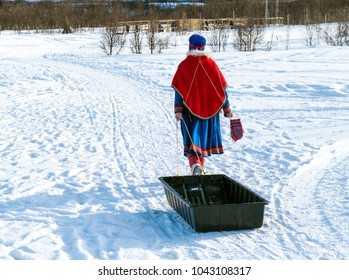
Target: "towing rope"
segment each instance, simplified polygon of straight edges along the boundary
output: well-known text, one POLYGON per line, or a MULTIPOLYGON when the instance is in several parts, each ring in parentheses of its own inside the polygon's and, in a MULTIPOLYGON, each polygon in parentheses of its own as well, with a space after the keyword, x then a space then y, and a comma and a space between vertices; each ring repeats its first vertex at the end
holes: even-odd
MULTIPOLYGON (((180 176, 178 175, 179 173, 178 169, 179 155, 178 150, 179 150, 178 131, 178 121, 177 123, 177 130, 176 128, 177 134, 177 176, 180 176)), ((188 128, 186 124, 186 123, 182 117, 182 121, 188 134, 190 140, 192 144, 194 147, 194 143, 188 128)), ((204 169, 201 163, 200 156, 199 156, 197 151, 193 148, 193 149, 195 153, 198 160, 198 161, 203 173, 205 173, 204 170, 204 169)))

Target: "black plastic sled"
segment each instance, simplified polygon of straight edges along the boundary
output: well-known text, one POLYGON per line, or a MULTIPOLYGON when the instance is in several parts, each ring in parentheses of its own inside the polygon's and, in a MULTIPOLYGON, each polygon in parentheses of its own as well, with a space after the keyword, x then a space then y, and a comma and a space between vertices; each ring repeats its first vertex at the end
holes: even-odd
POLYGON ((261 227, 263 223, 264 212, 264 208, 268 201, 263 198, 238 182, 224 175, 216 175, 186 176, 162 177, 159 178, 163 185, 167 200, 171 207, 197 232, 222 231, 252 229, 261 227))

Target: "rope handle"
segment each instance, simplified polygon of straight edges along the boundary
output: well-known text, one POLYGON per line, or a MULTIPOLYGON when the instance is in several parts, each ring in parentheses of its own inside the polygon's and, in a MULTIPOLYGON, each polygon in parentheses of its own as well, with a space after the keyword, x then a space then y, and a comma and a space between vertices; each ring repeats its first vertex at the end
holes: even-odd
MULTIPOLYGON (((194 143, 189 131, 189 130, 186 123, 182 117, 182 120, 181 121, 183 122, 189 137, 192 144, 194 147, 194 143)), ((202 170, 203 172, 204 170, 204 169, 201 163, 200 157, 199 156, 196 150, 194 149, 193 149, 195 153, 198 160, 200 166, 202 170)))

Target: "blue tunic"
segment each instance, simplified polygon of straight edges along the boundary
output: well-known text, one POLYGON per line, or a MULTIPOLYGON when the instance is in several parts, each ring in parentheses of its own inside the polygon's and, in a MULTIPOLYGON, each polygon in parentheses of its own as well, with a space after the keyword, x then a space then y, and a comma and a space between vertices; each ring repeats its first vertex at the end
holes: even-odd
MULTIPOLYGON (((219 113, 213 117, 209 119, 201 119, 191 114, 187 108, 183 106, 183 102, 182 98, 176 90, 175 95, 175 112, 182 112, 181 129, 183 139, 184 151, 184 155, 187 156, 197 153, 200 156, 208 157, 212 154, 223 154, 223 149, 222 140, 220 126, 220 118, 219 113)), ((223 109, 230 110, 228 97, 225 91, 227 97, 225 102, 223 105, 223 109)))

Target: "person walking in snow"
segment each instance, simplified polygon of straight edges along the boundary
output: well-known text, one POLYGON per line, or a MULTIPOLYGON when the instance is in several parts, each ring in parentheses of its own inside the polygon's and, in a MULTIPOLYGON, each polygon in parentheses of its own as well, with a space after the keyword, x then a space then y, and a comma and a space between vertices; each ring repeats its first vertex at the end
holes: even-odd
POLYGON ((223 150, 219 114, 222 109, 225 117, 232 118, 233 114, 230 108, 227 92, 226 91, 227 83, 215 61, 211 59, 209 52, 205 51, 206 40, 202 35, 194 34, 189 39, 189 51, 185 59, 179 64, 171 85, 175 91, 174 106, 175 117, 177 121, 181 121, 181 130, 183 138, 184 154, 188 159, 191 170, 193 175, 200 175, 204 174, 205 157, 215 154, 222 154, 223 150))

